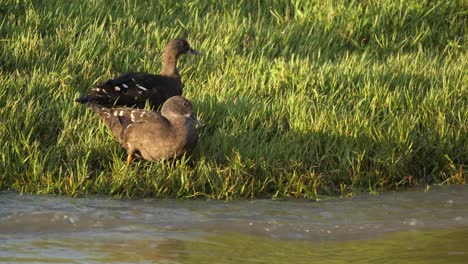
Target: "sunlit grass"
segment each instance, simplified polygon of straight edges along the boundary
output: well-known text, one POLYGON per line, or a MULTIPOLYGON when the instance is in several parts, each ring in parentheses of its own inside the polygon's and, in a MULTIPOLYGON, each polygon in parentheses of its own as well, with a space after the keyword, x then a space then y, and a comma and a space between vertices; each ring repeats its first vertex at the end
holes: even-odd
POLYGON ((32 1, 6 0, 0 6, 0 189, 12 189, 22 192, 72 195, 103 194, 115 196, 206 197, 222 199, 244 197, 314 197, 325 194, 352 194, 358 192, 373 192, 412 186, 417 184, 464 183, 467 175, 468 141, 467 13, 465 1, 277 1, 267 4, 260 1, 186 1, 117 1, 97 0, 84 3, 73 1, 32 1), (125 152, 98 119, 84 106, 75 104, 73 99, 89 90, 94 84, 126 71, 159 72, 161 49, 171 38, 185 36, 194 48, 205 53, 203 57, 184 56, 178 64, 185 86, 184 95, 192 101, 198 116, 206 125, 200 129, 200 142, 192 154, 176 161, 161 163, 138 161, 125 167, 125 152))

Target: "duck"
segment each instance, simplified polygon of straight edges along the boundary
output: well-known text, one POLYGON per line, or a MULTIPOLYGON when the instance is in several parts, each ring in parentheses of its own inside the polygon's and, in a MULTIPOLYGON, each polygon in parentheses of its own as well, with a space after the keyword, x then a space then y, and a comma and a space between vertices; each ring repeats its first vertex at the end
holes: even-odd
POLYGON ((197 145, 198 137, 198 131, 196 126, 202 126, 202 124, 194 115, 191 102, 184 97, 180 96, 175 96, 168 99, 162 106, 160 112, 148 109, 139 109, 126 107, 120 108, 109 108, 92 102, 88 104, 110 130, 127 152, 127 156, 126 165, 129 166, 135 155, 149 161, 161 161, 179 157, 185 153, 189 152, 197 145))
POLYGON ((142 72, 131 72, 122 74, 97 85, 90 90, 89 94, 75 99, 79 103, 94 103, 108 107, 120 107, 124 106, 138 108, 144 108, 148 100, 151 108, 156 109, 160 107, 169 97, 182 95, 183 84, 177 66, 177 62, 180 56, 184 54, 202 55, 202 53, 193 49, 185 39, 181 38, 172 39, 165 47, 162 57, 162 68, 160 74, 153 74, 142 72))

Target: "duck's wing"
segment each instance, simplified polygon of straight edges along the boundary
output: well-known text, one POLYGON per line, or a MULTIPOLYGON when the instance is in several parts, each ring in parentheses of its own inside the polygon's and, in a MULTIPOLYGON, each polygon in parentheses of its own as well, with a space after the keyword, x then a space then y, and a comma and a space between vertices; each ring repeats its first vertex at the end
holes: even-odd
POLYGON ((111 132, 124 147, 127 151, 129 155, 127 161, 127 165, 131 161, 133 153, 146 145, 151 144, 156 139, 168 132, 167 128, 169 124, 168 120, 157 112, 150 110, 127 108, 109 108, 93 103, 88 103, 91 108, 100 118, 111 131, 111 132), (153 138, 154 134, 157 136, 153 138))
POLYGON ((167 96, 164 87, 168 86, 170 89, 171 83, 170 85, 171 80, 164 76, 144 73, 128 73, 106 81, 93 88, 88 95, 76 99, 77 102, 84 103, 95 103, 109 107, 116 106, 129 106, 144 107, 147 99, 150 99, 152 106, 158 106, 167 99, 167 96))
POLYGON ((159 113, 155 111, 151 110, 142 109, 128 108, 112 108, 111 111, 112 115, 118 117, 122 124, 122 125, 127 126, 131 124, 142 123, 153 123, 168 122, 166 118, 165 118, 159 113))

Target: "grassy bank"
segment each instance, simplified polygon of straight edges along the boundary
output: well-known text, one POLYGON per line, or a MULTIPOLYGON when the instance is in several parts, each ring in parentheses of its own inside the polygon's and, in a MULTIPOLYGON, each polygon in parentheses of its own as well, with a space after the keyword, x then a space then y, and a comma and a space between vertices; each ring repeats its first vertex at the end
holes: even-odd
POLYGON ((420 184, 465 183, 468 172, 468 77, 467 34, 468 17, 466 1, 391 1, 275 1, 270 6, 259 1, 189 1, 185 3, 127 0, 123 1, 91 0, 82 5, 77 1, 38 1, 4 0, 0 6, 0 188, 23 192, 73 195, 100 194, 119 196, 188 197, 205 196, 215 198, 260 197, 312 197, 322 194, 340 194, 397 189, 420 184), (191 155, 176 161, 163 163, 135 162, 129 167, 125 166, 125 152, 97 118, 84 106, 75 104, 73 100, 99 82, 126 71, 160 72, 160 50, 171 38, 185 35, 193 47, 205 53, 203 57, 183 57, 178 65, 185 84, 184 95, 192 101, 199 119, 207 125, 200 129, 200 143, 191 155))

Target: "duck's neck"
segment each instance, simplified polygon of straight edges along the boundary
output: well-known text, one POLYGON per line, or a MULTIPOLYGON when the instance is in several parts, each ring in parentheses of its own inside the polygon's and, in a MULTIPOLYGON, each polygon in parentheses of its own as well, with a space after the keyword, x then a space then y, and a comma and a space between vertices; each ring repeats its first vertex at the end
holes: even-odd
POLYGON ((163 62, 161 71, 161 75, 167 76, 175 78, 180 78, 179 72, 177 68, 177 62, 178 58, 176 56, 167 54, 163 54, 163 62))

